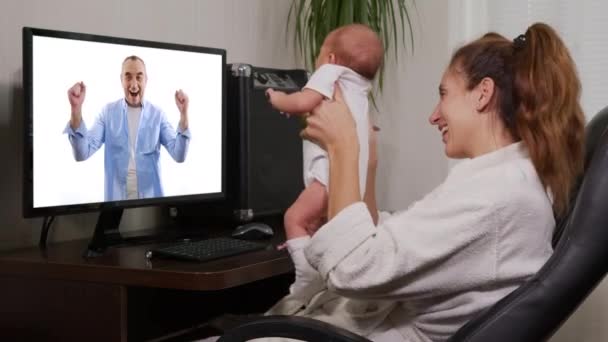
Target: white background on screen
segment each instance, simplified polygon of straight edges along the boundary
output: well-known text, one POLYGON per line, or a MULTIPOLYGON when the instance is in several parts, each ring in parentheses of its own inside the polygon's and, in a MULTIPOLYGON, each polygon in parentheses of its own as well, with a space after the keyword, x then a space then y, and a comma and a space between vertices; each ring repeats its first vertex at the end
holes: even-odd
POLYGON ((180 114, 175 103, 174 94, 177 89, 183 89, 189 96, 189 126, 192 136, 187 157, 183 163, 176 163, 161 146, 161 179, 165 196, 178 196, 221 192, 221 96, 222 56, 202 53, 34 36, 33 44, 33 145, 34 207, 41 207, 104 202, 104 146, 86 161, 75 162, 67 135, 62 133, 70 118, 70 107, 66 91, 76 82, 83 81, 88 89, 83 107, 83 118, 89 129, 105 104, 124 98, 120 77, 122 62, 126 56, 137 55, 145 61, 148 77, 144 98, 164 110, 170 123, 177 129, 180 114))

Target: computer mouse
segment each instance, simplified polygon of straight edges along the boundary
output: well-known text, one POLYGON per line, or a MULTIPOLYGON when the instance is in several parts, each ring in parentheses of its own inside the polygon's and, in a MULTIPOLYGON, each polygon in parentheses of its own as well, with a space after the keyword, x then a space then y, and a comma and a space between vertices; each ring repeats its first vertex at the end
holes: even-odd
POLYGON ((264 223, 258 222, 253 222, 245 224, 236 227, 231 235, 232 237, 241 239, 250 240, 255 240, 266 239, 272 237, 274 233, 273 229, 268 225, 264 223))

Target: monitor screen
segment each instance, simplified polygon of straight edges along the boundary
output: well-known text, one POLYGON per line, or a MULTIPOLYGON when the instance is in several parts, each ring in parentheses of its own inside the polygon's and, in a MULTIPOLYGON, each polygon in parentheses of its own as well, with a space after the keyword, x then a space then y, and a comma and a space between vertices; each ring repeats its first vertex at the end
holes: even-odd
POLYGON ((24 213, 25 217, 94 210, 106 207, 128 207, 196 200, 220 200, 225 198, 225 72, 226 50, 30 28, 24 29, 25 164, 24 199, 24 213))

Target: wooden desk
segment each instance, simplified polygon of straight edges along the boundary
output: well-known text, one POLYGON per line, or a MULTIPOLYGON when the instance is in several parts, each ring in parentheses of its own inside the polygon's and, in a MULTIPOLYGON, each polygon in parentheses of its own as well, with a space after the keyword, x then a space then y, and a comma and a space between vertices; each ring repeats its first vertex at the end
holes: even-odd
POLYGON ((280 233, 271 242, 268 249, 203 263, 185 262, 163 259, 146 260, 145 252, 154 245, 144 245, 109 249, 104 256, 88 260, 81 257, 88 241, 82 240, 50 245, 45 252, 37 248, 27 248, 0 254, 0 340, 7 341, 45 340, 72 341, 139 341, 152 339, 170 332, 194 326, 222 313, 236 313, 259 312, 275 302, 286 293, 288 285, 293 278, 293 266, 287 253, 273 247, 283 239, 280 233))

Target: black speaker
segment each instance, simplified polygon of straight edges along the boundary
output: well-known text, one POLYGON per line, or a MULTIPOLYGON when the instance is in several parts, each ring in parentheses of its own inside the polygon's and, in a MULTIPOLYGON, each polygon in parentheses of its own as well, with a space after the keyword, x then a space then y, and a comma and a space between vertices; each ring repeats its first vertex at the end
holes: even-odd
POLYGON ((308 76, 305 70, 286 70, 255 67, 247 64, 229 64, 226 69, 227 91, 226 187, 227 200, 214 202, 181 204, 169 207, 169 216, 177 221, 181 227, 196 227, 213 221, 224 222, 246 222, 258 217, 280 215, 294 202, 304 187, 303 180, 302 141, 299 134, 303 127, 301 118, 282 115, 270 105, 265 95, 266 89, 271 88, 288 93, 299 91, 307 82, 308 76))
POLYGON ((303 127, 302 122, 298 117, 289 117, 272 108, 265 95, 266 89, 271 88, 288 93, 298 91, 306 84, 308 76, 305 70, 285 70, 256 67, 246 64, 228 64, 228 138, 229 142, 227 187, 234 215, 238 221, 248 221, 260 216, 282 214, 295 200, 304 187, 303 182, 302 141, 299 134, 303 127))

